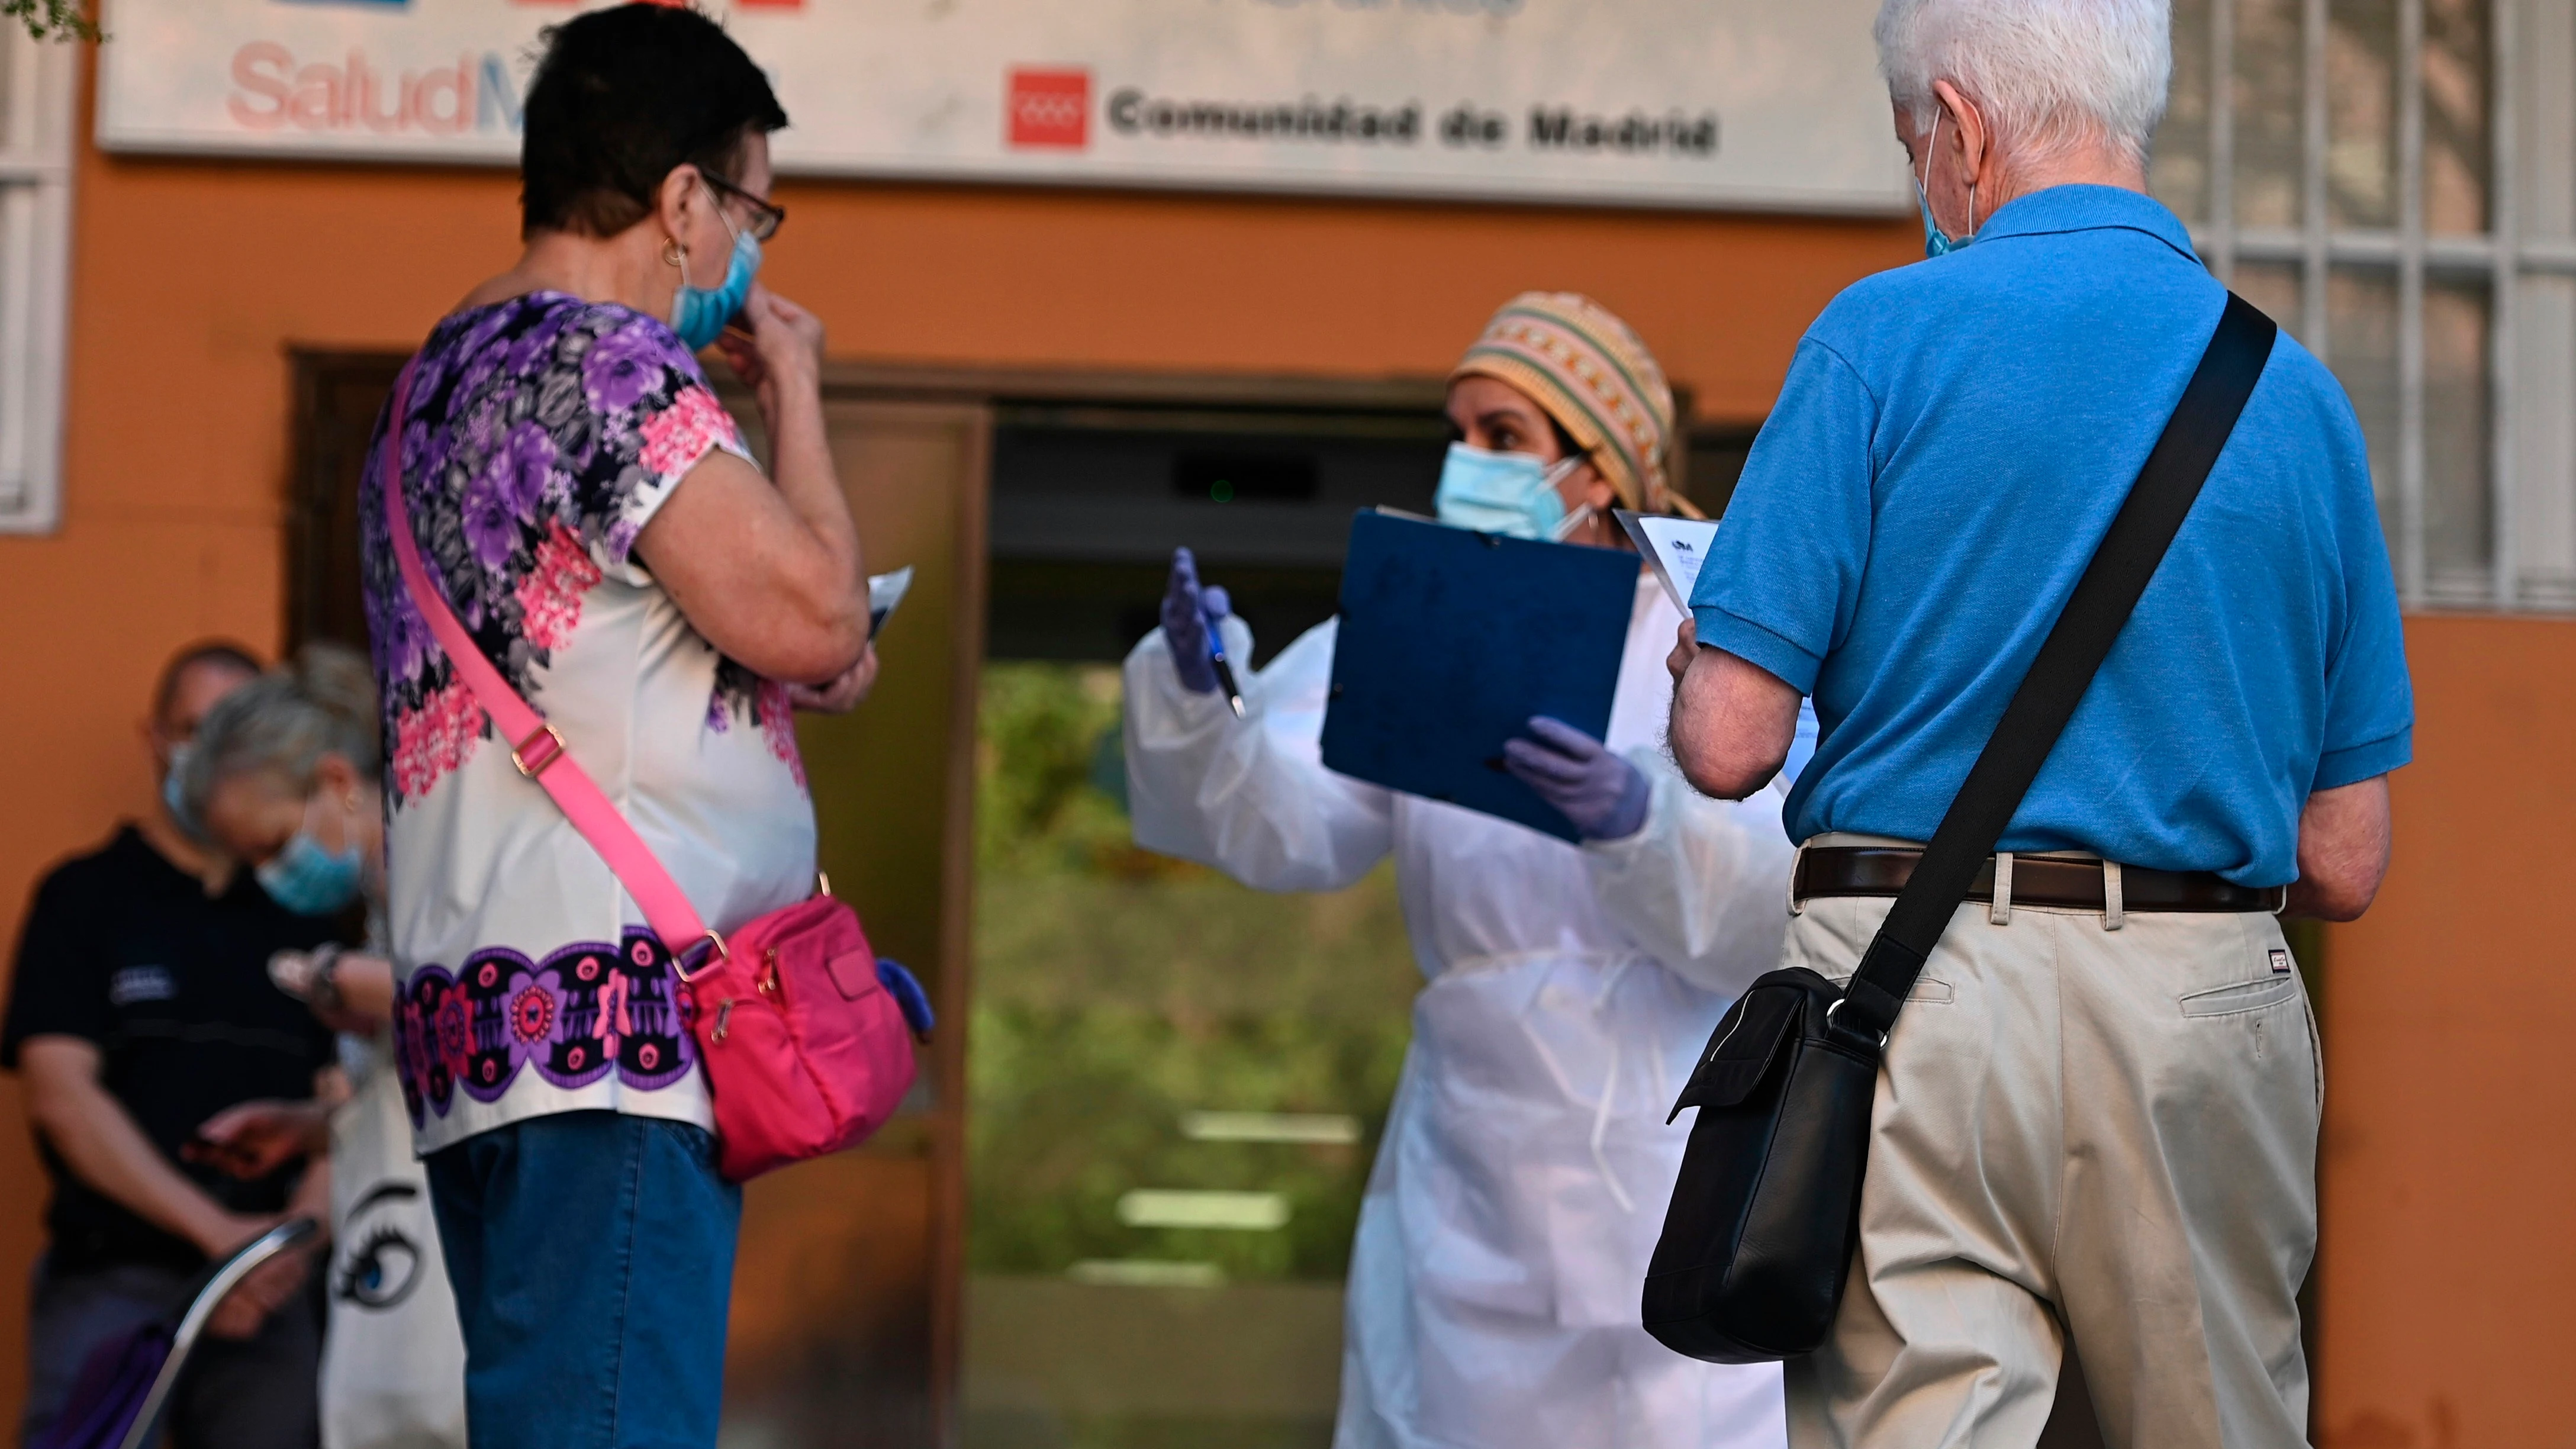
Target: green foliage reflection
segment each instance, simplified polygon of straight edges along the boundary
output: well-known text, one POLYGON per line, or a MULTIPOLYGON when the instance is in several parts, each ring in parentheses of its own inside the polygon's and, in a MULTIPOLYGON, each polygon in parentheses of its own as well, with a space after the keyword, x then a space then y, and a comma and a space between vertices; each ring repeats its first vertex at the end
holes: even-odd
POLYGON ((1153 1260, 1216 1264, 1230 1279, 1340 1279, 1361 1191, 1401 1062, 1418 975, 1408 952, 1389 866, 1337 895, 1275 896, 1249 891, 1211 871, 1136 849, 1124 811, 1117 670, 1105 666, 995 662, 985 671, 979 785, 975 1003, 970 1038, 970 1268, 977 1273, 1057 1273, 1082 1260, 1153 1260), (1270 1232, 1126 1227, 1116 1216, 1119 1196, 1138 1187, 1280 1192, 1292 1206, 1287 1228, 1270 1232), (1189 1141, 1180 1124, 1191 1110, 1350 1114, 1364 1123, 1356 1146, 1189 1141))

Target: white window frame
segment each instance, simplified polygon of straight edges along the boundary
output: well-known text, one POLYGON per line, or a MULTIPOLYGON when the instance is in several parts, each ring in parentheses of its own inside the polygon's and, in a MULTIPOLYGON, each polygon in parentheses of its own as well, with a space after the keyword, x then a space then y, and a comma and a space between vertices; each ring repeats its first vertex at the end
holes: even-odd
MULTIPOLYGON (((2198 230, 2201 248, 2216 276, 2231 281, 2238 262, 2289 264, 2299 272, 2301 303, 2296 329, 2305 345, 2332 364, 2327 285, 2331 265, 2357 263, 2393 267, 2396 284, 2397 422, 2393 464, 2394 528, 2388 542, 2406 607, 2576 612, 2576 466, 2559 428, 2535 428, 2540 410, 2576 408, 2576 358, 2525 350, 2518 285, 2530 276, 2576 276, 2576 241, 2526 238, 2517 200, 2524 179, 2516 167, 2528 116, 2518 36, 2531 8, 2564 0, 2489 0, 2489 231, 2477 236, 2427 236, 2424 198, 2424 0, 2397 0, 2395 72, 2398 224, 2392 229, 2333 227, 2328 212, 2328 0, 2302 0, 2302 226, 2241 228, 2235 221, 2235 0, 2210 0, 2207 220, 2198 230), (2425 548, 2426 429, 2425 284, 2427 273, 2484 280, 2491 289, 2487 358, 2491 435, 2485 487, 2490 505, 2490 565, 2483 577, 2431 574, 2425 548)), ((2576 56, 2562 61, 2561 83, 2576 86, 2576 56)))
POLYGON ((68 43, 33 40, 10 19, 0 22, 0 68, 6 72, 0 138, 0 533, 48 533, 60 526, 73 154, 78 48, 68 43))

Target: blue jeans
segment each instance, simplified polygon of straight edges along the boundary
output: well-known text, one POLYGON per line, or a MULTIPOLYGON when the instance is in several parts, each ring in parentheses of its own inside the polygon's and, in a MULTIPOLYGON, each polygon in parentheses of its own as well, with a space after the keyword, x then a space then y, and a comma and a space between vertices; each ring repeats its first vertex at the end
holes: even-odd
POLYGON ((472 1449, 712 1449, 717 1440, 728 1305, 742 1194, 717 1174, 714 1139, 696 1126, 602 1110, 528 1118, 466 1139, 425 1158, 432 1200, 467 1348, 466 1411, 472 1449))

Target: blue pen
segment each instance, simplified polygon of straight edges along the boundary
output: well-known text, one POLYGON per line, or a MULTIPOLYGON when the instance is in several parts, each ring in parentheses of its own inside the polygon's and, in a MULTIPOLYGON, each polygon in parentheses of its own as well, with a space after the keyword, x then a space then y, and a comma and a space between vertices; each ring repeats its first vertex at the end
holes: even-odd
POLYGON ((1245 718, 1245 708, 1239 685, 1225 653, 1218 621, 1209 618, 1206 623, 1210 659, 1214 666, 1227 701, 1237 719, 1245 718))

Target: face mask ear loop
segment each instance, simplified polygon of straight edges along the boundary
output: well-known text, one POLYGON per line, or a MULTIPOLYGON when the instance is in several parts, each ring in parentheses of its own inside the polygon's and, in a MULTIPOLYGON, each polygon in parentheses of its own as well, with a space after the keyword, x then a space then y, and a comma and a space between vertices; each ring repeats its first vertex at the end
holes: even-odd
POLYGON ((662 258, 665 263, 676 270, 678 274, 669 313, 665 320, 675 328, 679 325, 684 301, 693 286, 688 271, 689 250, 675 237, 667 236, 662 258))
MULTIPOLYGON (((669 238, 666 242, 664 260, 680 270, 680 286, 683 294, 695 285, 688 273, 689 249, 675 238, 669 238)), ((702 176, 697 179, 700 190, 718 221, 728 234, 729 242, 739 241, 719 199, 702 176)), ((675 296, 674 308, 676 313, 678 303, 675 296)))
POLYGON ((1931 168, 1936 154, 1938 133, 1942 117, 1941 109, 1936 98, 1935 103, 1935 121, 1925 141, 1921 174, 1915 178, 1919 195, 1922 199, 1927 217, 1935 229, 1939 226, 1937 215, 1932 213, 1927 196, 1931 168))
MULTIPOLYGON (((1551 531, 1551 541, 1562 542, 1578 530, 1594 516, 1595 509, 1588 502, 1575 506, 1551 531)), ((1549 467, 1542 475, 1542 482, 1551 492, 1588 459, 1580 452, 1567 456, 1549 467)))
POLYGON ((726 230, 730 243, 739 243, 740 235, 731 223, 719 198, 702 176, 699 180, 700 187, 720 225, 726 230))
MULTIPOLYGON (((1928 198, 1928 180, 1934 157, 1937 153, 1937 139, 1943 111, 1936 100, 1935 122, 1927 138, 1922 175, 1917 179, 1918 195, 1922 197, 1925 211, 1936 230, 1939 224, 1936 215, 1932 213, 1928 198)), ((1976 196, 1977 188, 1975 181, 1971 180, 1966 183, 1968 198, 1968 226, 1959 236, 1958 244, 1962 245, 1974 239, 1978 225, 1976 196)))

